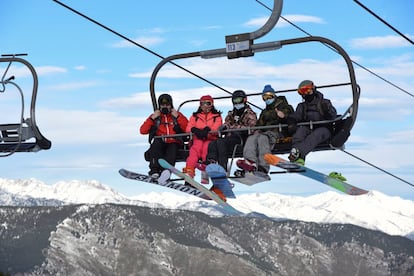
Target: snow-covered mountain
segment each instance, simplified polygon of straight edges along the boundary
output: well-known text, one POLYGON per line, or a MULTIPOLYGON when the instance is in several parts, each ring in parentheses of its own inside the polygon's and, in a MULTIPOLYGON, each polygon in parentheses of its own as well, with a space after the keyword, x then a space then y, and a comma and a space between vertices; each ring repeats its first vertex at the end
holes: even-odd
MULTIPOLYGON (((414 202, 396 197, 391 197, 376 191, 372 191, 366 195, 356 196, 349 196, 330 191, 309 197, 287 196, 274 193, 260 193, 239 195, 236 199, 229 199, 228 202, 243 213, 258 212, 275 219, 287 219, 321 223, 332 223, 353 224, 369 229, 381 231, 388 234, 404 236, 413 239, 414 235, 414 202)), ((86 204, 96 204, 109 203, 124 204, 153 207, 161 207, 171 209, 181 209, 198 211, 215 216, 222 215, 214 202, 202 200, 195 197, 166 192, 144 194, 131 198, 123 195, 97 181, 60 181, 53 185, 48 185, 35 179, 23 180, 16 180, 0 179, 0 205, 23 206, 33 205, 86 204)))

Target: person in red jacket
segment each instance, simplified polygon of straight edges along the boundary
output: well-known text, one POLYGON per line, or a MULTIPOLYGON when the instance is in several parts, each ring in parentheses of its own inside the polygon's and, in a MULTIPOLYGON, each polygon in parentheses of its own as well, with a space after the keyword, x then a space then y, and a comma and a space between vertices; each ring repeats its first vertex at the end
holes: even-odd
POLYGON ((186 167, 182 170, 193 178, 195 175, 195 168, 200 159, 203 162, 206 158, 208 150, 208 146, 210 142, 218 138, 218 133, 216 132, 222 124, 222 120, 221 113, 214 106, 213 98, 209 95, 205 95, 200 98, 200 105, 197 111, 192 114, 187 125, 186 132, 192 132, 192 144, 189 151, 189 155, 186 160, 186 167))
MULTIPOLYGON (((159 158, 163 158, 171 164, 175 165, 178 150, 183 141, 178 137, 154 138, 154 136, 170 135, 182 133, 186 130, 188 119, 180 112, 174 109, 172 97, 168 94, 161 94, 158 99, 158 109, 146 119, 140 128, 140 133, 144 135, 149 133, 149 141, 151 144, 149 149, 145 154, 145 158, 149 163, 149 175, 154 178, 158 178, 164 169, 159 165, 158 160, 159 158)), ((169 178, 169 173, 165 178, 169 178)))

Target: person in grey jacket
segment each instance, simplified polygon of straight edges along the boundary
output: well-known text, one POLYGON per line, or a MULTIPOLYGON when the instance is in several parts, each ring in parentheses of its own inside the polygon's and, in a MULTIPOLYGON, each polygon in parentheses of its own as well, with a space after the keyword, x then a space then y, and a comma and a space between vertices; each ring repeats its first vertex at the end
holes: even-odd
POLYGON ((310 152, 319 144, 327 140, 331 135, 331 131, 326 125, 320 124, 313 125, 312 130, 309 125, 302 125, 297 127, 297 123, 303 122, 327 120, 331 120, 337 118, 337 111, 329 99, 324 98, 323 94, 317 90, 312 80, 303 80, 298 87, 298 93, 303 98, 303 102, 299 103, 294 113, 291 114, 288 119, 289 129, 290 133, 294 133, 292 139, 292 148, 289 157, 288 157, 291 162, 295 162, 304 165, 306 156, 310 152))

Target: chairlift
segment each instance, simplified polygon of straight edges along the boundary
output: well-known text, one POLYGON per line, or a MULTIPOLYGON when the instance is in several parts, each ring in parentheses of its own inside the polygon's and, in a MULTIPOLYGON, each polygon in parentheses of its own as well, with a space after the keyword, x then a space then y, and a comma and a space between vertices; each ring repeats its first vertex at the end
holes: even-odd
MULTIPOLYGON (((350 132, 356 120, 358 108, 358 103, 360 95, 360 88, 356 82, 355 73, 352 62, 349 56, 343 48, 332 40, 318 36, 311 36, 282 40, 255 44, 254 40, 261 37, 273 29, 280 17, 282 6, 282 0, 274 0, 274 6, 271 15, 265 24, 258 30, 254 32, 226 36, 226 47, 224 48, 177 54, 162 59, 154 69, 151 76, 150 83, 150 94, 154 110, 157 110, 157 98, 155 92, 155 82, 158 74, 162 67, 168 63, 175 65, 184 70, 194 75, 195 74, 178 65, 174 61, 182 59, 198 57, 204 59, 208 59, 226 57, 230 60, 242 57, 250 57, 262 52, 279 50, 284 47, 291 45, 313 42, 321 43, 333 49, 342 57, 346 64, 349 78, 349 82, 332 84, 320 86, 317 88, 340 86, 347 86, 351 88, 352 94, 352 103, 343 114, 332 120, 303 122, 298 125, 310 125, 311 127, 321 124, 330 125, 333 132, 331 139, 317 146, 313 151, 342 149, 350 134, 350 132)), ((272 152, 275 154, 285 154, 290 152, 292 146, 289 137, 276 144, 272 152)), ((179 151, 177 162, 185 162, 189 150, 185 144, 184 148, 179 151)), ((234 149, 229 149, 230 156, 234 158, 242 157, 242 144, 234 149)), ((287 124, 281 124, 276 126, 257 127, 246 129, 250 131, 261 128, 287 128, 287 124)), ((185 104, 198 101, 198 99, 190 99, 180 104, 179 109, 185 104)), ((180 134, 155 137, 156 138, 176 137, 190 134, 180 134)), ((290 89, 283 91, 276 91, 277 93, 295 91, 297 89, 290 89)), ((252 94, 246 93, 249 96, 259 94, 252 94)), ((217 98, 230 98, 230 96, 217 98)))
POLYGON ((27 54, 14 54, 10 55, 3 55, 0 58, 0 63, 5 63, 6 65, 4 73, 2 75, 0 82, 0 100, 2 95, 2 94, 10 92, 8 88, 14 87, 20 93, 21 101, 21 106, 20 121, 11 123, 0 123, 0 152, 4 153, 2 157, 10 155, 17 152, 36 152, 42 150, 46 150, 51 148, 51 141, 50 141, 42 135, 36 123, 35 116, 35 109, 38 85, 38 79, 37 74, 33 66, 27 60, 17 57, 20 56, 24 56, 27 54), (33 78, 33 87, 30 104, 30 117, 25 119, 24 114, 25 103, 24 100, 24 94, 20 86, 14 81, 16 76, 8 76, 10 66, 14 63, 19 63, 25 65, 30 71, 33 78))

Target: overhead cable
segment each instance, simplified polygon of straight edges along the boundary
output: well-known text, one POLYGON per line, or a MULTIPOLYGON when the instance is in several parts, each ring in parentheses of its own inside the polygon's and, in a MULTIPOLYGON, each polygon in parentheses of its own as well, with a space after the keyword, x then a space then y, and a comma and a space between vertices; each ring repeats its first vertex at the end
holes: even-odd
POLYGON ((355 2, 360 6, 371 14, 383 23, 390 28, 395 32, 412 44, 414 45, 414 41, 413 41, 409 38, 403 34, 397 29, 391 25, 387 22, 372 11, 367 7, 360 2, 361 1, 355 0, 353 1, 355 2))
MULTIPOLYGON (((161 59, 165 59, 165 57, 164 57, 159 54, 127 37, 116 31, 91 18, 84 14, 61 2, 57 0, 52 0, 55 2, 69 10, 77 14, 91 22, 97 25, 118 36, 139 47, 152 54, 160 58, 161 59)), ((196 77, 225 92, 232 94, 232 93, 223 88, 216 84, 187 69, 172 61, 168 61, 169 63, 174 65, 179 68, 196 77)))
MULTIPOLYGON (((354 64, 373 75, 401 91, 414 98, 414 93, 411 93, 408 91, 388 80, 362 65, 358 63, 353 60, 351 60, 353 64, 354 64)), ((313 36, 310 33, 306 31, 302 28, 282 16, 279 17, 281 18, 288 23, 302 32, 309 36, 313 36)), ((271 10, 269 7, 262 2, 258 0, 254 0, 257 2, 261 5, 267 9, 271 10)), ((336 50, 332 48, 328 46, 330 45, 322 44, 324 45, 330 49, 334 51, 336 50)))

